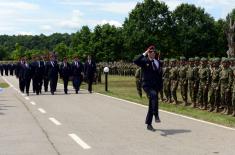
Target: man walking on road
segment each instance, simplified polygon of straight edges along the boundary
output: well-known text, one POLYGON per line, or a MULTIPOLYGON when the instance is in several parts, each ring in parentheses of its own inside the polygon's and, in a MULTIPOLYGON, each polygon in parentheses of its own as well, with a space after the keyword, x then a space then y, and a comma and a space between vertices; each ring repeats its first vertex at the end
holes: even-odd
POLYGON ((152 123, 153 116, 155 116, 155 122, 160 122, 158 108, 158 93, 162 88, 163 87, 162 78, 160 72, 160 64, 158 60, 154 58, 156 58, 156 50, 154 46, 150 46, 144 53, 137 57, 134 61, 135 64, 142 68, 143 83, 142 83, 144 91, 145 91, 148 97, 149 101, 149 107, 145 122, 147 125, 147 129, 151 131, 155 131, 157 130, 153 128, 152 123))

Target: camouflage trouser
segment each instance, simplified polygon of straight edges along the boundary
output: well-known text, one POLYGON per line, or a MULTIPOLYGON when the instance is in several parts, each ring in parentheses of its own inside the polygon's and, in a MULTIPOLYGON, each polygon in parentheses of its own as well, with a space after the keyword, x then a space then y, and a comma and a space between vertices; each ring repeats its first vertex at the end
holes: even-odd
POLYGON ((171 91, 170 86, 170 79, 164 79, 163 83, 163 87, 164 93, 166 97, 167 100, 170 101, 170 98, 171 94, 170 96, 171 91))
POLYGON ((194 81, 190 80, 188 80, 188 85, 189 95, 192 102, 193 100, 193 93, 194 85, 194 81))
POLYGON ((187 102, 187 90, 188 84, 186 79, 181 79, 180 82, 181 95, 184 102, 187 102))
POLYGON ((232 105, 234 109, 235 107, 235 92, 233 92, 232 95, 232 105))
POLYGON ((219 107, 220 101, 220 92, 219 88, 218 83, 213 83, 210 88, 209 95, 209 103, 212 109, 213 108, 215 107, 213 106, 219 107))
POLYGON ((222 83, 220 88, 221 92, 221 105, 224 106, 229 106, 231 102, 231 91, 228 85, 228 84, 223 83, 223 85, 222 83))
POLYGON ((142 84, 140 80, 136 80, 136 85, 137 91, 139 96, 142 97, 142 84))
POLYGON ((208 103, 208 90, 206 82, 202 82, 204 81, 200 82, 199 86, 198 97, 198 102, 202 108, 203 107, 205 106, 206 107, 208 103))
POLYGON ((194 81, 193 84, 192 99, 192 102, 195 103, 196 103, 198 95, 199 87, 199 81, 194 81))
POLYGON ((171 80, 171 97, 173 97, 174 101, 177 101, 177 94, 176 93, 178 85, 178 81, 176 80, 171 80))

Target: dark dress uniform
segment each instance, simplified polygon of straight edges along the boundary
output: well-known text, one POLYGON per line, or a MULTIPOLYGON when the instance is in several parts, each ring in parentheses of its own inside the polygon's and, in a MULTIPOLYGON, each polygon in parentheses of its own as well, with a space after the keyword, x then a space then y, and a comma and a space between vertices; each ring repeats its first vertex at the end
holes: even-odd
POLYGON ((148 112, 147 114, 145 123, 148 125, 151 125, 152 123, 153 116, 155 116, 155 121, 161 120, 159 120, 158 105, 158 92, 162 90, 163 84, 161 74, 160 63, 158 60, 154 59, 154 61, 150 61, 148 58, 143 55, 139 55, 134 61, 134 63, 140 67, 141 67, 142 71, 142 86, 147 95, 149 99, 149 105, 148 112), (156 65, 156 63, 157 61, 159 65, 157 69, 156 65))
POLYGON ((50 82, 50 90, 52 95, 54 95, 54 93, 56 90, 57 82, 58 78, 59 68, 58 64, 54 61, 49 61, 48 63, 47 61, 46 68, 46 72, 48 76, 48 78, 50 82))
POLYGON ((88 90, 91 94, 92 92, 92 84, 94 80, 96 71, 96 64, 93 60, 89 60, 85 62, 84 69, 85 78, 86 78, 88 85, 88 90))
POLYGON ((71 74, 71 66, 68 62, 64 63, 65 62, 61 63, 60 68, 60 75, 63 80, 64 84, 64 90, 65 94, 67 94, 68 88, 68 84, 69 78, 71 74))
POLYGON ((21 88, 20 88, 23 93, 26 88, 26 92, 28 96, 29 94, 29 89, 31 80, 32 72, 32 66, 27 63, 23 63, 22 65, 21 63, 21 68, 19 73, 20 85, 21 88))
POLYGON ((46 66, 47 62, 46 61, 42 61, 44 68, 43 75, 43 79, 44 91, 47 92, 48 90, 49 79, 48 78, 48 73, 46 71, 46 66))
POLYGON ((0 70, 2 77, 3 75, 3 73, 4 69, 3 64, 0 64, 0 70))
POLYGON ((34 61, 32 64, 33 73, 32 77, 33 81, 33 88, 34 88, 37 95, 39 95, 40 92, 41 94, 41 89, 43 81, 44 67, 44 66, 43 62, 39 61, 34 61))
POLYGON ((79 61, 74 62, 76 61, 74 61, 72 64, 71 68, 71 72, 73 77, 73 86, 75 90, 75 91, 77 94, 80 89, 80 86, 82 82, 83 79, 82 74, 84 72, 84 68, 83 64, 79 61))
POLYGON ((10 71, 10 75, 13 76, 14 75, 15 65, 16 64, 11 63, 9 66, 10 71))
POLYGON ((5 75, 8 76, 9 69, 9 65, 8 64, 4 64, 5 75))

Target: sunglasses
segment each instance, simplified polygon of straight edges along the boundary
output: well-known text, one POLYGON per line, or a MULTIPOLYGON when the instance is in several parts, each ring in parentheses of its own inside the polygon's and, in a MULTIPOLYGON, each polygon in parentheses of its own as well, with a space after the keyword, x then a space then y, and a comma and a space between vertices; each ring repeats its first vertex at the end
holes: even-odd
POLYGON ((149 50, 149 53, 156 52, 156 50, 149 50))

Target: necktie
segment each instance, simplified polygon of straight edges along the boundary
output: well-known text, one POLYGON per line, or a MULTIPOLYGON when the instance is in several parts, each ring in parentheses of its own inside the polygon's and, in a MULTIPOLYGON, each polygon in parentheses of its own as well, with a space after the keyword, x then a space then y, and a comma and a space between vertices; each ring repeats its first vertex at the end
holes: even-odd
POLYGON ((154 62, 153 60, 152 62, 153 70, 156 71, 157 69, 157 67, 155 63, 154 62))
POLYGON ((54 68, 54 64, 52 60, 51 63, 54 68))
POLYGON ((40 69, 40 62, 38 60, 38 65, 40 69))

